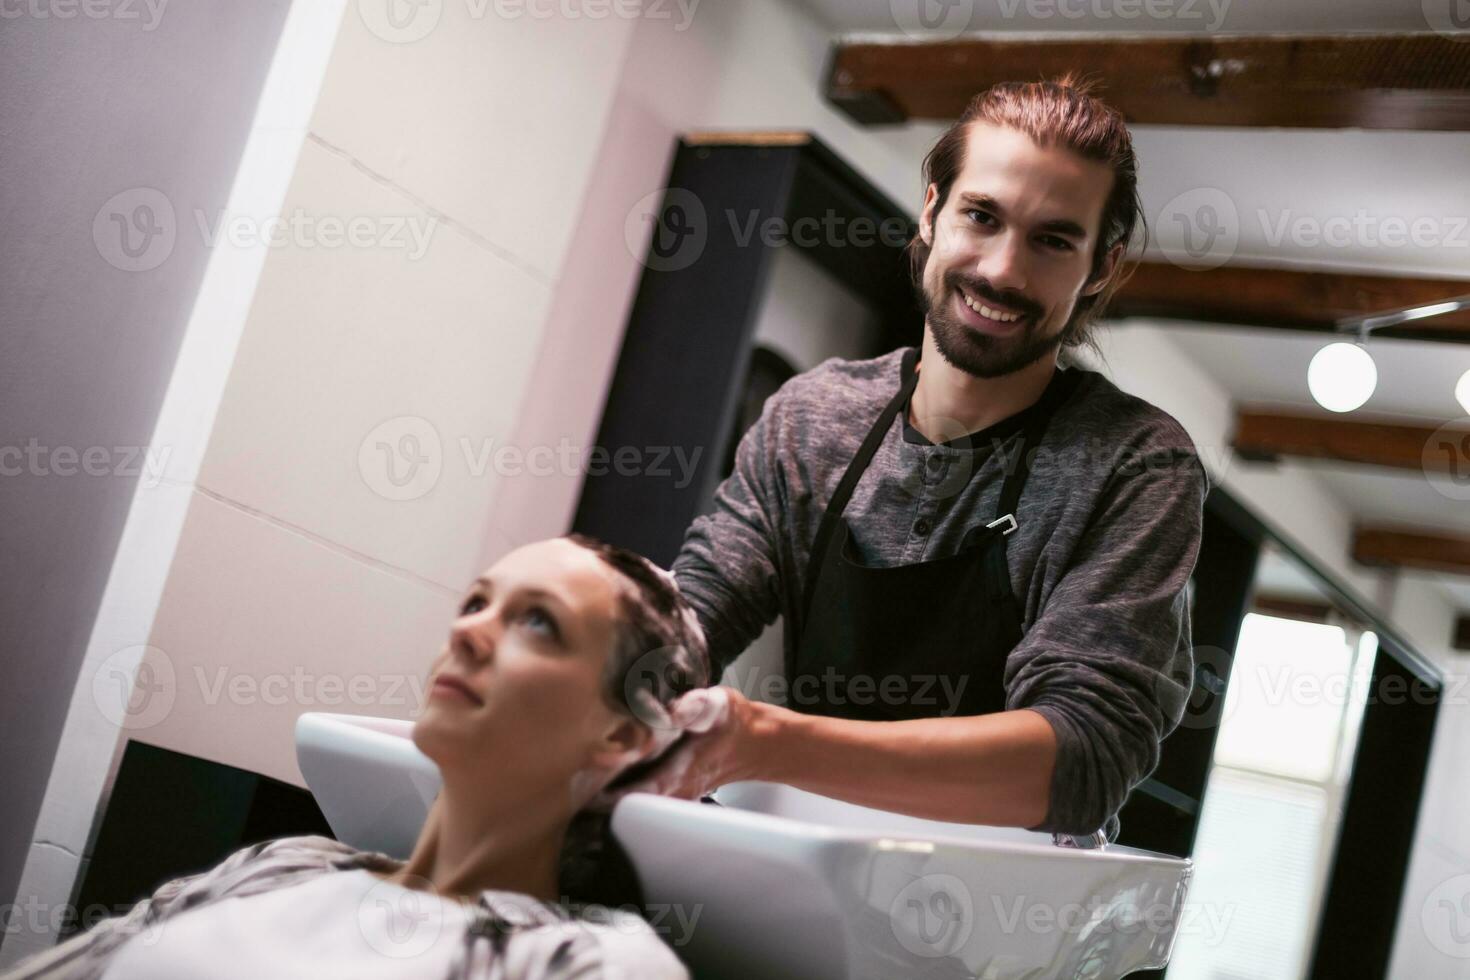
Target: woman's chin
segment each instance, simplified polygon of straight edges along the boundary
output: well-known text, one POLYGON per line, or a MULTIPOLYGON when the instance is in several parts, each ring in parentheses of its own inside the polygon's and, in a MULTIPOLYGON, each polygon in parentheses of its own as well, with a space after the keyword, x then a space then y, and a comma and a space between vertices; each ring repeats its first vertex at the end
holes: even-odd
POLYGON ((411 734, 411 740, 417 749, 437 764, 442 766, 452 740, 432 706, 415 721, 411 734))

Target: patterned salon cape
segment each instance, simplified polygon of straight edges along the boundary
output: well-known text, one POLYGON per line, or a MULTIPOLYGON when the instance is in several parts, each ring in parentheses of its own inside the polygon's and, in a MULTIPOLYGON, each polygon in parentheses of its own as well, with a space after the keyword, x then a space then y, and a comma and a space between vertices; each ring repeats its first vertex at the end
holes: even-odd
MULTIPOLYGON (((688 971, 652 929, 630 912, 590 907, 588 919, 571 915, 564 907, 502 890, 481 893, 446 980, 618 980, 635 977, 656 980, 689 980, 688 971), (635 961, 629 959, 627 941, 605 946, 603 940, 610 929, 606 914, 621 916, 621 930, 626 938, 630 917, 641 936, 635 961)), ((360 851, 322 836, 301 836, 268 841, 240 849, 210 871, 169 881, 121 916, 104 920, 82 934, 26 960, 0 980, 100 980, 115 953, 133 936, 157 927, 176 916, 227 898, 242 898, 298 884, 321 875, 362 868, 391 872, 400 864, 383 854, 360 851)))

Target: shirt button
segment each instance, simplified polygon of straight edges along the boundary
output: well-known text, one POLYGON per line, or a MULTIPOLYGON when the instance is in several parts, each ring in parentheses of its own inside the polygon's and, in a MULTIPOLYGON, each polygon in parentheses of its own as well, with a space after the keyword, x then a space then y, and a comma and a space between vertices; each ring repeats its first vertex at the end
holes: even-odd
POLYGON ((916 521, 913 528, 915 533, 921 536, 928 535, 932 527, 929 520, 925 518, 921 518, 916 521))

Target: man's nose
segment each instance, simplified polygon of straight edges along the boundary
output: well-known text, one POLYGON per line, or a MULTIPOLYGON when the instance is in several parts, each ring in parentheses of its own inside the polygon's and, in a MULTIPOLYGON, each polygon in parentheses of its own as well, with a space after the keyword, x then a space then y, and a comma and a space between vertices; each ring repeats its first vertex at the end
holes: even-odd
POLYGON ((1024 236, 1008 230, 992 238, 983 249, 975 267, 976 274, 989 282, 995 292, 1004 293, 1010 291, 1025 292, 1027 274, 1024 236))

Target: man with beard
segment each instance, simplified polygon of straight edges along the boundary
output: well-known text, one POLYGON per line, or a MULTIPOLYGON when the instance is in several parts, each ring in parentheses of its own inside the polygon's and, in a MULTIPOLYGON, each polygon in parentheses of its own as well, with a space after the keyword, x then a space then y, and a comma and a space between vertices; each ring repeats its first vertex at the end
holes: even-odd
POLYGON ((868 360, 830 359, 782 386, 738 446, 735 472, 718 487, 714 512, 693 522, 672 571, 707 632, 715 675, 781 613, 785 624, 785 705, 752 700, 733 687, 720 688, 719 711, 636 788, 691 798, 738 778, 774 780, 850 802, 935 819, 1117 838, 1117 809, 1158 763, 1160 742, 1181 720, 1192 677, 1187 584, 1197 556, 1207 479, 1191 439, 1173 418, 1091 370, 1058 364, 1060 353, 1089 341, 1088 326, 1121 282, 1120 264, 1140 222, 1136 160, 1123 118, 1069 76, 1054 82, 999 85, 979 95, 924 160, 926 192, 910 257, 926 320, 922 344, 868 360))

